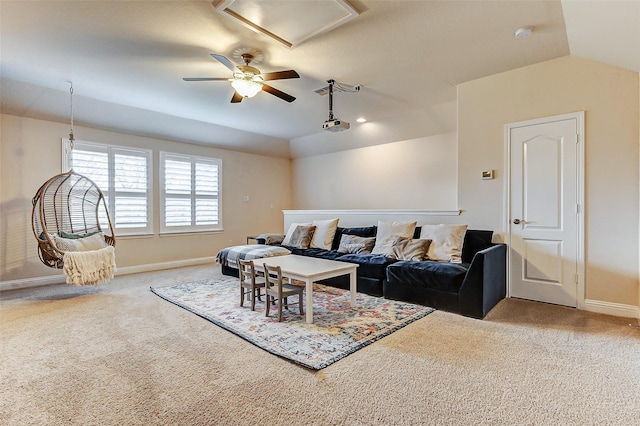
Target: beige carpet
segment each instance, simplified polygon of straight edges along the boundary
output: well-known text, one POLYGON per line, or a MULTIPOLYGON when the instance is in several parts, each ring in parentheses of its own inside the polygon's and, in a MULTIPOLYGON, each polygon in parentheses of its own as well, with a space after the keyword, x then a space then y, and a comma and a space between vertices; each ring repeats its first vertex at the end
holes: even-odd
POLYGON ((217 266, 206 266, 125 276, 97 289, 62 285, 6 292, 0 296, 1 350, 0 425, 385 425, 640 425, 640 330, 629 326, 632 320, 587 313, 561 307, 518 300, 504 300, 482 321, 438 311, 316 373, 270 354, 199 317, 165 301, 150 292, 148 286, 165 286, 219 275, 217 266))

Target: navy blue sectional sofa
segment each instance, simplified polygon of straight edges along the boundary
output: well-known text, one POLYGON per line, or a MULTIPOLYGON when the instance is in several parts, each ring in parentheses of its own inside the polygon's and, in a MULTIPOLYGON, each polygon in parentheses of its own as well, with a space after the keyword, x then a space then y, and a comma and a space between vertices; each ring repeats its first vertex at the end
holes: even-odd
MULTIPOLYGON (((462 263, 437 262, 428 260, 420 261, 397 260, 374 254, 348 254, 337 251, 342 235, 346 234, 364 237, 376 237, 377 226, 346 228, 338 227, 331 250, 315 248, 303 249, 285 246, 294 254, 354 263, 358 264, 357 275, 357 286, 358 292, 427 306, 481 319, 506 295, 506 244, 492 242, 493 231, 475 230, 467 230, 462 249, 462 263)), ((321 281, 321 283, 345 289, 349 289, 349 279, 346 275, 321 281)), ((237 276, 237 271, 223 265, 223 274, 237 276)), ((413 238, 419 238, 421 228, 417 226, 413 238)), ((259 244, 266 242, 259 239, 259 244)))

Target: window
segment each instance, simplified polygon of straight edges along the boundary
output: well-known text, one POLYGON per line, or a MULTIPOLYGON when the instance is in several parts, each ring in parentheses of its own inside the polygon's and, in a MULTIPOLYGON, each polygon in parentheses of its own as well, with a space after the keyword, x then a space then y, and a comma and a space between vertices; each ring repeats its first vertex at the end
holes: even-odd
MULTIPOLYGON (((63 164, 66 170, 73 168, 76 172, 86 176, 95 182, 103 192, 109 213, 117 235, 127 235, 153 233, 151 215, 151 151, 147 150, 120 147, 102 144, 79 141, 75 141, 72 150, 68 140, 64 140, 64 153, 63 164)), ((105 218, 100 218, 102 223, 105 218)))
POLYGON ((161 232, 185 232, 212 231, 222 229, 220 193, 221 159, 197 157, 160 152, 161 203, 161 232))

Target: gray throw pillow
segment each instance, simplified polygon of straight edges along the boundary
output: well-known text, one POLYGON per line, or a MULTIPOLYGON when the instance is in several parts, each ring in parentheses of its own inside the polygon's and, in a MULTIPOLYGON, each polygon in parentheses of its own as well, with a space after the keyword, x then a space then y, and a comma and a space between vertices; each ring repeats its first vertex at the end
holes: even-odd
POLYGON ((289 237, 289 235, 282 244, 297 248, 305 249, 309 248, 316 226, 312 225, 297 225, 289 237))
POLYGON ((353 235, 349 235, 343 234, 341 238, 340 243, 338 250, 340 252, 353 254, 370 253, 375 245, 375 237, 361 237, 353 235))

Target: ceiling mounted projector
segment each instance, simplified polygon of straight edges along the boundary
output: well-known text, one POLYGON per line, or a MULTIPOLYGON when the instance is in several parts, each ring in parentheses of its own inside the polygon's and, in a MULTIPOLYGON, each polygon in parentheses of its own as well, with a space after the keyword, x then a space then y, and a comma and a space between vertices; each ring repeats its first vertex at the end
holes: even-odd
POLYGON ((350 128, 350 124, 347 122, 337 119, 330 120, 332 119, 325 121, 323 124, 323 129, 326 130, 333 132, 337 132, 345 130, 347 130, 350 128))
MULTIPOLYGON (((327 131, 336 132, 347 130, 351 127, 348 122, 335 118, 333 112, 333 94, 335 81, 332 79, 327 81, 329 85, 324 88, 314 91, 320 95, 329 94, 329 116, 328 120, 324 121, 322 128, 327 131)), ((355 93, 359 92, 361 86, 353 86, 353 87, 337 83, 339 91, 355 93)))

